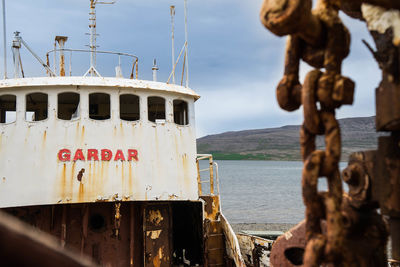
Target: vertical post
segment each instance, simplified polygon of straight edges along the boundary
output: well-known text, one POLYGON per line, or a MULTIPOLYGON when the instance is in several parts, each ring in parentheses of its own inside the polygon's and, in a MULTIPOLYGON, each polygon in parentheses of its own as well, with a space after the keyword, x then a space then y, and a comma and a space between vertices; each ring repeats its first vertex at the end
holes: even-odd
POLYGON ((214 181, 213 177, 214 179, 213 166, 213 160, 211 155, 209 158, 209 163, 210 179, 210 194, 213 195, 214 195, 214 181))
POLYGON ((57 52, 56 53, 57 45, 55 40, 54 45, 54 63, 53 61, 54 68, 53 66, 54 70, 53 71, 56 76, 57 71, 57 67, 55 66, 57 66, 56 62, 57 52))
POLYGON ((138 78, 138 59, 136 59, 136 81, 138 78))
POLYGON ((65 76, 65 59, 64 50, 64 45, 68 38, 69 37, 63 36, 56 36, 55 39, 56 42, 58 42, 60 51, 60 76, 65 76))
POLYGON ((2 0, 3 18, 3 41, 4 55, 3 53, 4 61, 4 79, 7 79, 7 56, 6 39, 6 19, 5 4, 5 0, 2 0))
MULTIPOLYGON (((95 5, 97 1, 93 0, 89 0, 91 1, 90 6, 90 19, 89 17, 90 22, 89 26, 90 30, 90 46, 89 44, 90 50, 90 67, 95 69, 96 61, 95 55, 96 51, 96 14, 95 5)), ((93 74, 93 70, 90 71, 91 77, 93 74)))
POLYGON ((157 72, 159 69, 156 63, 156 59, 154 59, 153 64, 152 70, 153 72, 153 81, 157 81, 157 72))
POLYGON ((12 46, 13 51, 14 67, 14 78, 19 78, 20 64, 20 53, 21 43, 19 35, 19 33, 18 31, 14 33, 14 38, 12 46))
MULTIPOLYGON (((172 70, 174 69, 175 61, 175 55, 174 38, 174 24, 175 10, 175 6, 171 5, 173 6, 170 6, 171 22, 171 32, 172 50, 172 70)), ((173 72, 172 81, 173 84, 175 84, 175 72, 173 72)))
POLYGON ((199 196, 203 195, 202 194, 202 190, 201 177, 199 164, 199 160, 197 158, 196 160, 197 170, 197 174, 198 188, 199 196))
POLYGON ((184 4, 185 22, 185 46, 186 64, 186 87, 189 87, 189 67, 188 50, 188 33, 187 16, 187 0, 184 0, 184 4))

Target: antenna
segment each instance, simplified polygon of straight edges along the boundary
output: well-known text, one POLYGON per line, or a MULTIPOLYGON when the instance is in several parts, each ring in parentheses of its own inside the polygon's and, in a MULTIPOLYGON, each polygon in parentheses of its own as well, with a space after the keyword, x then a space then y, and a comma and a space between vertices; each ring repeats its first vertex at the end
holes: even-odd
POLYGON ((89 12, 90 18, 89 16, 90 42, 89 47, 91 52, 90 53, 90 67, 88 71, 86 72, 85 77, 88 72, 91 76, 95 75, 100 76, 100 75, 96 69, 96 51, 98 46, 97 45, 97 38, 98 34, 96 32, 96 9, 95 9, 97 4, 113 4, 117 1, 107 2, 100 2, 97 0, 90 0, 90 14, 89 12))
MULTIPOLYGON (((175 54, 174 37, 174 24, 175 10, 175 6, 173 5, 170 6, 171 22, 171 32, 172 50, 172 69, 174 69, 175 61, 175 54)), ((175 72, 173 72, 172 81, 173 84, 175 84, 175 72)))
POLYGON ((187 13, 187 0, 184 0, 184 6, 185 24, 185 46, 186 70, 186 87, 189 87, 189 66, 188 49, 188 38, 187 13))
POLYGON ((4 57, 4 79, 7 79, 7 57, 6 40, 6 23, 5 0, 2 0, 3 18, 3 39, 4 57))

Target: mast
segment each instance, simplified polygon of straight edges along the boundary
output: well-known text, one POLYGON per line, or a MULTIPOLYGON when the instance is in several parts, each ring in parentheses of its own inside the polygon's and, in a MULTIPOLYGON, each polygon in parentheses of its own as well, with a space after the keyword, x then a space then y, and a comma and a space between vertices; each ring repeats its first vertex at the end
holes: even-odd
MULTIPOLYGON (((175 54, 174 37, 174 23, 175 11, 175 7, 173 4, 171 7, 170 5, 171 23, 171 32, 172 50, 172 70, 174 69, 175 61, 175 54)), ((172 81, 173 84, 175 84, 175 72, 173 72, 172 81)))
POLYGON ((4 60, 4 79, 7 79, 7 58, 6 41, 6 19, 5 4, 5 0, 2 0, 3 18, 3 40, 4 56, 3 54, 4 60))
POLYGON ((89 47, 91 52, 90 53, 90 67, 94 69, 95 69, 96 65, 96 50, 97 46, 96 43, 97 39, 96 26, 96 13, 95 6, 97 2, 97 0, 90 0, 90 11, 89 15, 90 15, 89 21, 90 37, 90 42, 89 47))
POLYGON ((184 7, 185 25, 185 46, 186 64, 186 87, 189 87, 189 66, 188 49, 188 31, 187 14, 187 0, 184 0, 184 7))
POLYGON ((90 67, 89 69, 84 76, 88 74, 91 76, 95 75, 100 76, 99 72, 96 69, 96 51, 98 46, 97 45, 97 37, 98 35, 96 31, 97 26, 96 23, 96 4, 113 4, 117 1, 107 2, 100 2, 97 0, 90 0, 89 27, 90 31, 89 36, 90 34, 90 41, 89 45, 90 51, 90 67))

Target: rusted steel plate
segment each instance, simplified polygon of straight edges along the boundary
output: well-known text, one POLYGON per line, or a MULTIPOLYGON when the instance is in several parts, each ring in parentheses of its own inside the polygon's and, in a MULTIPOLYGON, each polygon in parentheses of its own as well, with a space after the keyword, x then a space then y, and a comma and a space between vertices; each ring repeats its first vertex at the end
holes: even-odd
POLYGON ((144 249, 145 247, 144 256, 145 266, 152 267, 164 267, 171 266, 172 254, 171 238, 172 233, 171 224, 171 210, 169 204, 152 204, 145 207, 144 216, 144 242, 145 240, 144 249))
POLYGON ((67 250, 61 247, 60 242, 53 237, 32 227, 27 225, 16 219, 0 211, 0 234, 1 238, 0 243, 0 248, 1 266, 48 266, 73 267, 96 266, 89 258, 81 256, 73 251, 67 250))

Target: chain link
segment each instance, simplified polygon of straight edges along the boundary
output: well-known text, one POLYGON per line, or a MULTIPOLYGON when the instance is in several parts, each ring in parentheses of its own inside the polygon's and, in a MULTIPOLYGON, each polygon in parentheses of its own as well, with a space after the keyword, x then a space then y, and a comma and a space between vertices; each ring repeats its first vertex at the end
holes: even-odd
POLYGON ((287 43, 285 65, 285 73, 277 88, 277 99, 280 107, 288 111, 294 111, 303 104, 304 120, 300 133, 301 152, 304 163, 302 175, 302 184, 303 200, 306 207, 306 239, 307 243, 303 260, 305 266, 317 266, 321 264, 339 262, 343 260, 341 250, 343 246, 345 235, 341 210, 342 198, 342 186, 339 168, 339 162, 341 154, 341 142, 340 129, 334 110, 344 104, 351 104, 353 100, 354 84, 349 78, 341 76, 341 65, 343 60, 349 52, 350 35, 338 16, 338 8, 335 1, 331 2, 320 0, 316 11, 310 12, 311 1, 299 0, 285 13, 279 15, 265 3, 262 10, 262 19, 266 27, 276 34, 280 35, 291 34, 287 43), (299 65, 300 58, 316 68, 308 73, 302 87, 298 79, 299 65), (327 177, 328 192, 318 192, 318 181, 320 177, 327 177), (323 135, 325 139, 325 150, 316 150, 316 135, 323 135), (281 29, 279 22, 294 18, 300 21, 287 23, 281 29), (321 226, 323 220, 326 220, 326 233, 323 233, 321 226), (296 23, 295 28, 287 29, 291 23, 296 23), (309 28, 316 29, 318 32, 308 32, 309 28), (292 15, 297 13, 302 19, 292 15), (325 68, 325 72, 321 72, 319 68, 325 68))

